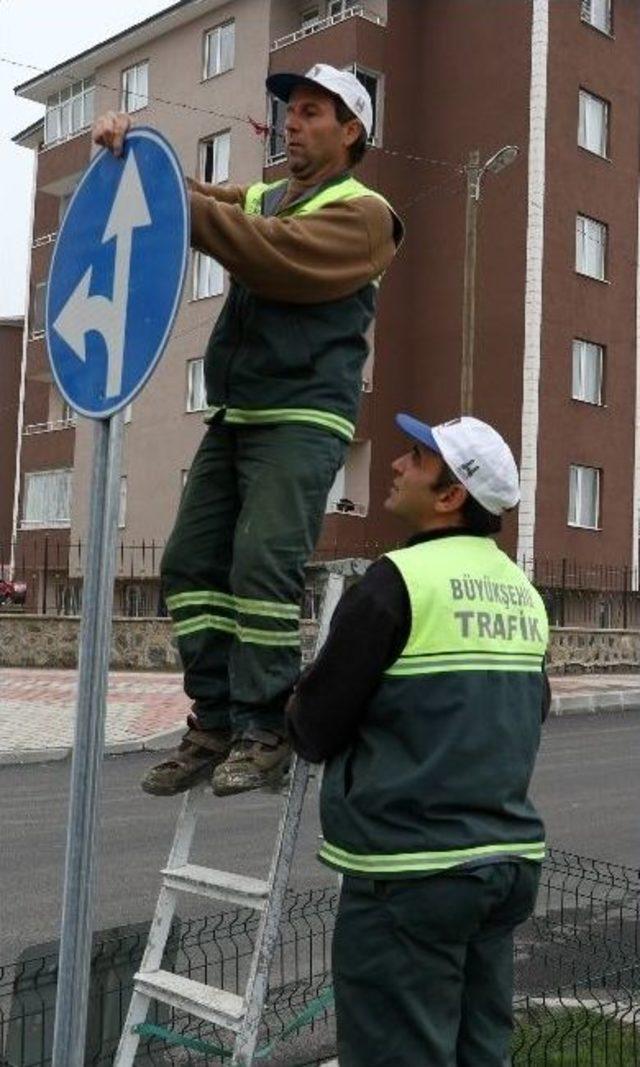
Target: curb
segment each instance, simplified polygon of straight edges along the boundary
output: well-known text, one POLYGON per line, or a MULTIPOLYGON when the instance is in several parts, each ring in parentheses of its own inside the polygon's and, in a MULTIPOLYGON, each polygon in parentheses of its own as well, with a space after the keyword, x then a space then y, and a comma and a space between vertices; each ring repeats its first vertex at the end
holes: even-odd
POLYGON ((636 690, 617 690, 586 693, 569 694, 560 696, 552 696, 550 715, 560 716, 570 714, 594 714, 599 712, 606 713, 624 711, 640 711, 640 688, 636 690))
MULTIPOLYGON (((104 751, 104 756, 113 756, 146 751, 153 752, 161 752, 174 748, 180 740, 184 732, 184 726, 167 731, 151 735, 143 740, 130 740, 106 744, 104 751)), ((39 749, 21 749, 0 751, 0 767, 4 766, 54 762, 61 762, 71 757, 73 749, 71 745, 61 747, 47 747, 39 749)))
MULTIPOLYGON (((550 716, 559 717, 569 715, 592 715, 597 713, 640 712, 640 687, 636 689, 618 690, 552 696, 550 711, 550 716)), ((142 752, 162 752, 174 748, 182 737, 185 728, 181 726, 149 736, 141 740, 130 740, 110 743, 105 746, 104 756, 114 756, 142 752)), ((29 749, 0 751, 0 766, 22 765, 63 761, 71 757, 72 745, 61 747, 47 747, 40 749, 29 749)))

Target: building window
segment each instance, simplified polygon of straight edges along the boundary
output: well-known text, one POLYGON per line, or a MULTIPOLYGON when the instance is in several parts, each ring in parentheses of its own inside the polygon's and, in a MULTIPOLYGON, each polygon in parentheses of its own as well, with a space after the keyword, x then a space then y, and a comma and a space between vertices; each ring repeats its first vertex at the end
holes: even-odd
POLYGON ((235 21, 230 21, 209 31, 205 34, 204 63, 203 77, 207 79, 225 72, 233 68, 235 53, 235 21))
POLYGON ((60 194, 58 209, 58 225, 61 225, 74 192, 74 190, 60 194))
POLYGON ((328 17, 338 17, 343 16, 356 7, 359 6, 359 0, 329 0, 328 9, 328 17))
POLYGON ((124 528, 126 524, 127 498, 127 476, 123 475, 120 479, 119 501, 118 516, 118 528, 124 528))
POLYGON ((373 111, 373 118, 371 134, 368 139, 368 144, 375 144, 379 143, 378 129, 380 108, 380 98, 381 76, 373 72, 365 70, 359 67, 355 64, 351 64, 347 69, 354 73, 360 82, 368 92, 371 99, 373 111))
POLYGON ((192 412, 205 410, 207 405, 206 398, 206 392, 204 376, 204 362, 203 358, 189 360, 187 363, 187 400, 186 411, 192 412))
POLYGON ((276 163, 286 158, 285 127, 287 108, 287 103, 274 97, 270 97, 269 104, 269 135, 267 153, 267 165, 276 163))
POLYGON ((363 441, 350 444, 344 465, 337 474, 328 496, 326 509, 327 513, 335 513, 363 517, 367 515, 369 504, 369 489, 371 458, 371 441, 363 441))
POLYGON ((85 78, 47 97, 45 120, 45 144, 51 144, 71 136, 90 125, 94 116, 94 95, 95 91, 93 78, 85 78))
POLYGON ((581 17, 583 21, 589 24, 596 29, 602 32, 610 35, 612 31, 612 0, 581 0, 581 17))
POLYGON ((146 61, 125 69, 122 73, 122 84, 121 107, 123 111, 131 113, 148 106, 148 62, 146 61))
POLYGON ((42 334, 45 329, 46 297, 47 291, 47 282, 40 282, 35 285, 33 292, 32 314, 31 327, 31 335, 36 336, 42 334))
POLYGON ((608 157, 609 102, 581 89, 579 95, 579 111, 578 144, 585 149, 602 157, 608 157))
POLYGON ((316 6, 303 12, 301 22, 301 28, 307 33, 311 33, 321 20, 320 11, 320 7, 316 6))
POLYGON ((198 300, 222 294, 224 286, 223 268, 215 259, 199 251, 193 251, 193 299, 198 300))
POLYGON ((598 405, 602 405, 604 358, 604 347, 598 344, 574 338, 573 345, 572 378, 572 398, 581 401, 598 405))
POLYGON ((606 276, 606 260, 608 229, 606 224, 585 216, 578 215, 576 219, 576 270, 580 273, 599 280, 604 280, 606 276))
POLYGON ((31 473, 25 474, 23 514, 23 526, 57 527, 70 525, 71 470, 66 469, 31 473))
POLYGON ((230 169, 230 131, 224 131, 204 140, 199 143, 199 156, 198 173, 201 181, 212 184, 219 184, 228 180, 230 169))
POLYGON ((600 525, 600 495, 601 469, 576 465, 570 465, 569 506, 568 525, 592 529, 598 529, 600 525))
POLYGON ((373 377, 375 357, 375 319, 373 319, 368 328, 365 336, 368 347, 368 354, 362 369, 362 388, 363 392, 371 392, 373 388, 373 377))

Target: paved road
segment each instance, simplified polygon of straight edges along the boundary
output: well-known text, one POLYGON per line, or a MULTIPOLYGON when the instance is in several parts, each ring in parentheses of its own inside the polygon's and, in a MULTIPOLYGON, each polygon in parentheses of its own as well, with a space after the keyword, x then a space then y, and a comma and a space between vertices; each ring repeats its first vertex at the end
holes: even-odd
MULTIPOLYGON (((640 715, 634 712, 603 715, 568 716, 548 722, 535 781, 535 797, 547 820, 549 842, 560 848, 637 867, 640 854, 640 775, 640 715)), ((60 913, 69 763, 0 767, 0 964, 14 959, 25 946, 56 938, 60 913)), ((97 929, 149 919, 158 889, 158 871, 166 859, 179 801, 149 798, 136 787, 139 776, 157 758, 145 753, 107 758, 104 770, 97 929)), ((278 797, 254 794, 227 800, 211 800, 211 810, 203 818, 194 860, 224 869, 259 874, 266 870, 279 807, 278 797)), ((315 786, 311 786, 294 875, 296 885, 324 885, 332 882, 332 874, 312 858, 318 833, 315 786)), ((195 914, 212 909, 210 903, 187 897, 180 914, 195 914)))

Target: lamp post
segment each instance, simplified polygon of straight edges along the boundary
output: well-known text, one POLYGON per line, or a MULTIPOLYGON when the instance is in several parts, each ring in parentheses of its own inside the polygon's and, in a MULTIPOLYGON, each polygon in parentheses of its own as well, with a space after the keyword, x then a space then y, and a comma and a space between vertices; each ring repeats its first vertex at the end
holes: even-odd
POLYGON ((470 414, 473 406, 473 377, 475 330, 475 303, 477 248, 477 220, 482 178, 487 171, 496 174, 514 162, 518 155, 519 148, 508 144, 490 157, 484 164, 480 164, 480 154, 477 149, 470 152, 465 169, 467 176, 466 222, 464 273, 462 354, 460 392, 460 408, 462 414, 470 414))

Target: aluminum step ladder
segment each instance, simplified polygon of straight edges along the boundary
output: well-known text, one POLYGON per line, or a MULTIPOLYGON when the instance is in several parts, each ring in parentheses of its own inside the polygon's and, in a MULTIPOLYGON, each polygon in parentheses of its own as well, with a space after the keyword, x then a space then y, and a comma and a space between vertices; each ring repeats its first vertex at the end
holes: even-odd
MULTIPOLYGON (((199 812, 208 801, 209 786, 200 785, 186 794, 178 821, 167 865, 162 872, 163 882, 139 972, 134 977, 134 990, 113 1067, 133 1067, 140 1039, 136 1028, 145 1022, 150 1002, 154 1000, 236 1033, 231 1067, 251 1067, 268 986, 268 977, 277 937, 309 775, 309 763, 294 756, 291 768, 289 789, 284 804, 268 878, 263 880, 189 864, 189 857, 199 812), (189 893, 252 909, 261 913, 245 994, 242 996, 160 969, 179 893, 189 893)), ((343 591, 345 576, 364 573, 366 561, 346 560, 321 566, 326 578, 321 607, 316 653, 324 641, 334 609, 343 591)))

